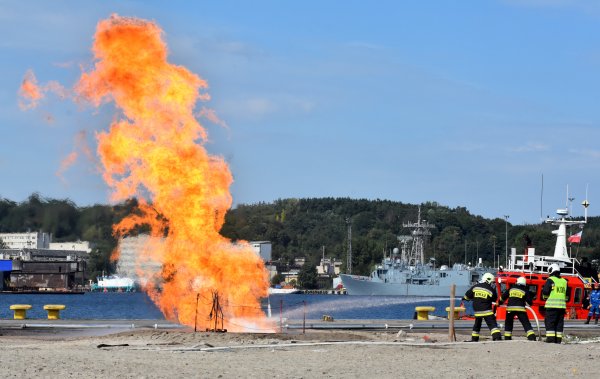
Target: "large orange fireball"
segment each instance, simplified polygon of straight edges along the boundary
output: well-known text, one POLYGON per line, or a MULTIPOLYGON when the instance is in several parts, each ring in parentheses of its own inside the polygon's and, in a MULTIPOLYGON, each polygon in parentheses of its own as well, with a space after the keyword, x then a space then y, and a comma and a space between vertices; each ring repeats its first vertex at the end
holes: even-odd
POLYGON ((112 101, 124 116, 112 124, 109 131, 98 133, 98 151, 104 171, 102 176, 113 190, 112 200, 122 200, 135 195, 140 200, 141 214, 128 217, 115 226, 115 232, 123 234, 140 224, 150 224, 152 237, 142 250, 138 260, 162 263, 160 271, 140 273, 149 281, 146 290, 167 318, 192 326, 197 321, 199 328, 213 326, 215 321, 209 321, 214 291, 218 292, 224 318, 224 327, 230 330, 248 330, 250 326, 262 329, 268 326, 260 306, 260 298, 266 296, 268 284, 266 271, 262 262, 247 243, 234 243, 219 234, 226 213, 232 203, 229 187, 233 180, 227 164, 222 158, 209 155, 203 146, 207 136, 206 132, 193 115, 197 100, 208 100, 206 81, 183 67, 167 62, 167 48, 161 37, 162 32, 157 23, 114 15, 98 24, 93 49, 95 60, 93 68, 82 75, 75 88, 78 96, 97 106, 112 101))

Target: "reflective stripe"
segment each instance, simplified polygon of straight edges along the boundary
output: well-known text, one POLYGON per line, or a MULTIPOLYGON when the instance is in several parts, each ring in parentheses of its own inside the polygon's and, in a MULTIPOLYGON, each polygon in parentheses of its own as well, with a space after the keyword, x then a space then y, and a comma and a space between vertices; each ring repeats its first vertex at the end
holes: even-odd
POLYGON ((567 281, 563 278, 556 277, 551 275, 548 279, 552 281, 554 285, 545 305, 545 308, 549 308, 566 309, 566 297, 567 281))
POLYGON ((507 312, 525 312, 526 310, 524 306, 509 306, 511 307, 507 307, 507 312))
POLYGON ((509 337, 512 336, 512 332, 505 331, 504 335, 509 337))
POLYGON ((479 333, 473 332, 472 331, 472 336, 475 337, 479 337, 479 333))
POLYGON ((546 333, 546 337, 555 337, 556 335, 556 333, 551 331, 547 331, 546 333))
POLYGON ((490 310, 485 310, 487 311, 482 311, 476 312, 474 313, 475 317, 483 317, 495 314, 490 310))
POLYGON ((533 335, 536 333, 532 330, 530 330, 526 332, 527 337, 531 336, 529 335, 533 335))
POLYGON ((481 291, 487 293, 491 298, 493 295, 492 291, 484 287, 477 286, 473 288, 474 293, 476 291, 481 291))

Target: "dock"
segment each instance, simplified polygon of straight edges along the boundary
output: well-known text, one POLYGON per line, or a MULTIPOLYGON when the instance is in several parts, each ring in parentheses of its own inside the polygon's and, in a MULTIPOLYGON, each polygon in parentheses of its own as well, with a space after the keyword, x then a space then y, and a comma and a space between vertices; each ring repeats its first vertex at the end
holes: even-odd
POLYGON ((347 291, 344 289, 339 290, 333 289, 314 289, 312 290, 301 290, 302 295, 303 294, 311 294, 330 295, 347 295, 347 291))

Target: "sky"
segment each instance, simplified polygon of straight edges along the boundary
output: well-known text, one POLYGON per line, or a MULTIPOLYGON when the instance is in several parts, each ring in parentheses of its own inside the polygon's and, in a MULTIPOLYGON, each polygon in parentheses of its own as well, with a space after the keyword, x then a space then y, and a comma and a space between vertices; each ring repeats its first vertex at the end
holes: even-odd
POLYGON ((422 1, 226 1, 0 1, 0 197, 20 202, 36 191, 44 197, 73 200, 78 206, 109 203, 109 188, 102 180, 95 151, 95 133, 107 130, 117 111, 109 105, 96 110, 49 95, 34 109, 21 110, 17 93, 27 71, 32 70, 40 83, 56 81, 69 88, 93 62, 91 50, 96 24, 113 13, 155 21, 163 30, 171 63, 184 66, 207 81, 211 98, 205 105, 216 111, 221 122, 201 121, 208 131, 207 151, 228 161, 235 180, 231 187, 234 205, 267 202, 285 198, 340 197, 393 200, 411 204, 435 202, 451 208, 460 207, 487 218, 507 218, 511 224, 535 223, 572 202, 573 216, 584 215, 580 203, 588 196, 590 216, 600 214, 600 151, 600 3, 574 0, 422 1), (60 165, 83 140, 93 153, 63 170, 60 165))

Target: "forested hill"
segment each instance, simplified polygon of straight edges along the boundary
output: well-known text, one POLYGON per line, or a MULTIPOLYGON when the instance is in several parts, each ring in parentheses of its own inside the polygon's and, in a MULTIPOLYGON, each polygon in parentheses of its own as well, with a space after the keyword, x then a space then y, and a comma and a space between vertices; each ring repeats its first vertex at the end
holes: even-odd
MULTIPOLYGON (((382 258, 384 253, 398 246, 397 236, 409 234, 409 230, 403 227, 403 223, 416 222, 418 215, 418 205, 382 200, 358 200, 346 198, 313 198, 309 199, 284 199, 269 203, 262 203, 251 205, 240 205, 228 212, 222 234, 234 239, 259 240, 270 240, 273 244, 273 258, 290 262, 295 257, 307 257, 314 263, 321 257, 324 245, 326 257, 337 257, 345 263, 348 237, 347 219, 351 221, 352 231, 353 273, 367 274, 382 258)), ((525 246, 524 235, 528 235, 538 252, 553 251, 555 240, 551 234, 552 226, 547 224, 529 225, 513 225, 500 218, 488 219, 470 214, 465 207, 450 208, 432 202, 421 205, 421 218, 434 225, 430 241, 426 246, 426 257, 435 257, 438 264, 452 264, 456 262, 476 262, 477 257, 482 258, 485 264, 494 264, 494 255, 504 263, 507 238, 509 255, 511 247, 517 247, 519 255, 525 246)), ((574 247, 579 257, 585 256, 594 259, 600 258, 600 217, 589 218, 581 244, 574 247)))
MULTIPOLYGON (((316 198, 312 199, 282 199, 274 202, 238 206, 228 212, 222 234, 235 240, 267 240, 273 242, 273 259, 289 263, 296 257, 306 257, 310 263, 317 263, 325 248, 325 257, 337 257, 345 263, 348 237, 347 219, 352 226, 353 273, 368 273, 374 264, 380 261, 384 253, 398 246, 397 236, 410 233, 402 224, 417 221, 418 206, 384 200, 358 200, 346 198, 316 198)), ((70 201, 43 198, 35 193, 22 203, 0 198, 0 232, 42 231, 52 234, 55 241, 87 240, 96 244, 89 266, 89 277, 95 277, 96 273, 113 269, 108 259, 116 242, 111 232, 113 224, 137 209, 137 203, 134 199, 117 205, 97 205, 80 208, 70 201)), ((487 219, 470 214, 464 207, 450 208, 434 203, 421 204, 421 218, 435 226, 426 249, 426 258, 435 257, 439 265, 465 261, 474 263, 479 256, 490 266, 494 261, 494 252, 504 262, 506 230, 508 231, 508 246, 523 249, 525 245, 523 236, 527 234, 538 251, 545 252, 553 249, 554 242, 551 225, 512 225, 503 219, 487 219)), ((600 217, 589 218, 577 255, 600 259, 600 217)))

